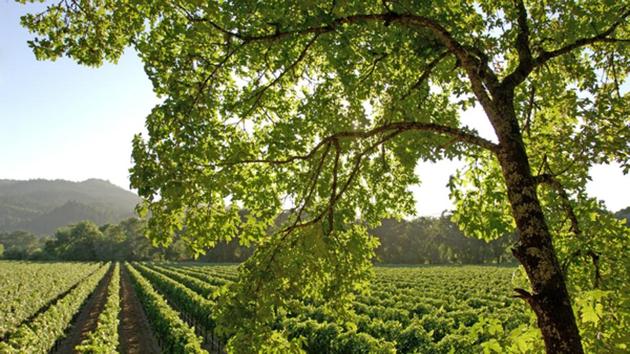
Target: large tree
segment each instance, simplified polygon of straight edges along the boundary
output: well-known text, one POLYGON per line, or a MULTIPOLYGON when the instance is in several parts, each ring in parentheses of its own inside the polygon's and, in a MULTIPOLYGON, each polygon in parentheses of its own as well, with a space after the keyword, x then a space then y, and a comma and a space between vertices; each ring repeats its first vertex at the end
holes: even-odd
POLYGON ((239 234, 241 242, 257 244, 256 254, 242 267, 241 281, 233 286, 221 314, 234 346, 247 342, 256 346, 280 339, 270 327, 278 311, 290 297, 334 298, 340 306, 366 278, 375 243, 365 230, 383 218, 413 213, 414 202, 408 187, 420 181, 413 171, 418 161, 460 157, 468 163, 449 183, 457 208, 454 218, 467 234, 490 239, 515 230, 519 238, 512 251, 526 272, 531 288, 516 290, 536 314, 548 353, 582 353, 583 348, 565 279, 572 266, 580 271, 570 278, 580 286, 614 287, 605 281, 615 277, 614 258, 605 256, 628 241, 628 233, 585 193, 589 167, 596 163, 618 162, 628 172, 630 131, 628 100, 623 85, 628 73, 628 6, 622 1, 333 1, 181 1, 173 0, 99 1, 61 0, 40 13, 23 17, 23 24, 39 35, 31 44, 38 58, 53 59, 65 54, 86 65, 100 65, 104 60, 115 61, 129 45, 139 53, 156 93, 166 98, 147 118, 148 138, 135 137, 131 183, 145 200, 154 240, 168 243, 174 233, 182 233, 198 250, 239 234), (479 104, 497 137, 487 140, 460 122, 461 111, 479 104), (273 222, 287 205, 294 211, 282 226, 273 222), (249 210, 246 219, 239 216, 240 207, 249 210), (593 274, 588 284, 584 275, 593 274))

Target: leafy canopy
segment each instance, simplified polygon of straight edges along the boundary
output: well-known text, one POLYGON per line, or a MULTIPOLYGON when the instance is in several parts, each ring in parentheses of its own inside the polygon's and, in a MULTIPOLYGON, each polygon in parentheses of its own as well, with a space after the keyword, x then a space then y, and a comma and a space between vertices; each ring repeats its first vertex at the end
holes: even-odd
MULTIPOLYGON (((408 187, 420 182, 413 170, 419 160, 462 158, 469 163, 449 183, 457 207, 454 218, 468 235, 491 240, 514 230, 502 176, 493 152, 497 146, 461 124, 460 114, 477 102, 465 66, 477 65, 479 77, 514 78, 515 108, 532 166, 542 182, 539 192, 561 260, 576 268, 573 292, 592 285, 592 268, 587 252, 614 253, 628 240, 629 231, 602 210, 603 206, 586 194, 589 167, 596 163, 619 162, 627 173, 630 168, 630 119, 627 91, 623 89, 629 67, 627 5, 620 1, 525 1, 523 14, 520 2, 502 1, 163 1, 124 1, 102 0, 52 3, 45 12, 24 17, 23 24, 39 35, 31 44, 38 59, 54 59, 65 54, 84 64, 98 66, 105 60, 116 61, 128 45, 140 55, 155 92, 166 99, 147 116, 148 137, 135 136, 131 183, 146 201, 142 210, 151 213, 150 235, 156 242, 168 243, 178 231, 198 250, 238 235, 244 244, 255 244, 259 251, 242 267, 241 282, 232 289, 222 315, 228 331, 235 333, 232 346, 246 345, 244 335, 258 334, 252 346, 277 345, 281 337, 269 326, 290 298, 322 298, 334 293, 342 313, 351 295, 365 281, 376 242, 364 231, 384 218, 413 214, 414 202, 408 187), (532 57, 531 71, 523 78, 519 58, 532 57), (276 218, 289 206, 293 211, 281 224, 276 218), (531 54, 514 44, 523 39, 529 42, 531 54)), ((627 284, 627 275, 614 277, 618 270, 610 257, 600 257, 600 278, 627 284)), ((614 293, 619 286, 599 283, 614 293)))

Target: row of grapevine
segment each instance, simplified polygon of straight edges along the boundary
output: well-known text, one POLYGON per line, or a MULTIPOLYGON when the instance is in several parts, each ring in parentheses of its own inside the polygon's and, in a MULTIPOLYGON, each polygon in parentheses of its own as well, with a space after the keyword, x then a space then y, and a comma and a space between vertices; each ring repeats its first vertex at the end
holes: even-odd
MULTIPOLYGON (((215 329, 216 324, 212 316, 216 304, 209 298, 213 295, 204 296, 188 286, 190 280, 186 277, 182 278, 180 273, 169 271, 165 268, 153 265, 149 266, 138 265, 138 268, 145 277, 152 282, 155 287, 180 313, 180 317, 195 329, 197 334, 204 339, 204 348, 211 352, 224 353, 223 349, 225 338, 216 334, 215 329), (183 279, 183 282, 177 279, 183 279)), ((206 284, 198 280, 191 283, 197 286, 206 284)))
POLYGON ((172 265, 167 267, 168 269, 176 271, 201 280, 209 284, 217 286, 222 286, 236 279, 226 275, 218 274, 211 269, 206 269, 205 267, 183 266, 172 265))
POLYGON ((143 306, 152 327, 165 353, 182 354, 207 353, 201 346, 201 340, 196 335, 193 329, 182 320, 179 315, 153 287, 149 281, 137 270, 132 266, 128 264, 126 266, 137 294, 143 306))
POLYGON ((72 289, 91 273, 97 270, 101 264, 95 263, 41 263, 37 264, 17 262, 1 262, 0 267, 0 316, 0 339, 7 337, 17 329, 20 325, 44 310, 47 306, 63 296, 72 289))
POLYGON ((208 330, 213 330, 215 326, 215 322, 212 318, 212 314, 215 304, 213 301, 207 299, 203 296, 187 287, 178 281, 173 279, 166 275, 142 265, 137 265, 137 269, 141 272, 144 277, 150 281, 155 288, 180 310, 194 319, 195 323, 202 326, 208 330))
POLYGON ((207 281, 202 280, 191 276, 177 269, 171 269, 154 265, 150 265, 150 268, 166 275, 207 298, 211 298, 212 296, 218 289, 217 285, 212 285, 207 281))
POLYGON ((95 289, 110 267, 107 263, 101 267, 82 281, 66 295, 32 320, 19 326, 15 332, 10 335, 7 341, 0 343, 0 353, 46 353, 50 351, 58 340, 62 337, 73 318, 87 298, 95 289))
POLYGON ((96 328, 91 332, 87 336, 75 350, 80 353, 115 353, 119 343, 118 332, 118 326, 119 322, 118 317, 121 309, 120 304, 120 265, 116 262, 107 292, 107 300, 102 312, 99 315, 96 328))

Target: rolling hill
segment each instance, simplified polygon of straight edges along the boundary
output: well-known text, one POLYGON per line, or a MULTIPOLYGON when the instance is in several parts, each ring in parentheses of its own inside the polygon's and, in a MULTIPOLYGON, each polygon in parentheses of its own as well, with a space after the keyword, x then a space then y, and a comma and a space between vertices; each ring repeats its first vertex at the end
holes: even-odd
POLYGON ((52 234, 58 227, 84 220, 91 220, 98 224, 113 223, 134 215, 134 208, 139 200, 138 196, 106 181, 92 178, 82 182, 74 182, 62 180, 49 180, 37 179, 28 181, 6 180, 0 180, 0 231, 9 231, 22 230, 42 235, 47 234, 52 234))

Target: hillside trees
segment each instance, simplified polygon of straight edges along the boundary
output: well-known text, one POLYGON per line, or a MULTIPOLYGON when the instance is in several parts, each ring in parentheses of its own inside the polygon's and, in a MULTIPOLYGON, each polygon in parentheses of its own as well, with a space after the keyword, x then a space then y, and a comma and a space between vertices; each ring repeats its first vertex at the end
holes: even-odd
POLYGON ((45 241, 45 239, 24 231, 15 231, 13 232, 0 232, 0 244, 4 244, 4 253, 3 257, 9 259, 26 259, 31 257, 40 253, 45 241))
POLYGON ((104 235, 94 223, 88 221, 84 221, 72 226, 61 228, 55 232, 53 239, 46 242, 44 249, 45 252, 58 258, 66 260, 81 261, 86 261, 99 259, 100 254, 98 245, 102 242, 104 235))
POLYGON ((445 215, 439 218, 421 217, 410 221, 389 219, 383 220, 380 226, 368 232, 379 239, 379 245, 375 251, 377 262, 388 264, 454 264, 508 263, 514 261, 508 249, 515 240, 514 234, 507 234, 489 242, 464 236, 454 223, 450 221, 449 216, 445 215))
MULTIPOLYGON (((332 299, 340 313, 351 294, 366 282, 375 243, 365 230, 385 217, 412 214, 414 202, 407 187, 419 181, 413 170, 418 160, 463 158, 468 164, 449 181, 453 198, 458 204, 454 218, 467 234, 492 239, 516 229, 519 238, 512 251, 526 272, 530 287, 515 289, 536 315, 548 353, 582 353, 583 348, 566 281, 576 293, 595 287, 607 293, 612 314, 627 276, 619 272, 620 252, 630 233, 584 191, 590 165, 617 161, 627 173, 630 168, 630 127, 627 94, 621 85, 628 75, 628 7, 623 2, 605 1, 361 1, 259 1, 191 2, 141 0, 91 3, 80 1, 52 3, 44 12, 23 17, 23 24, 40 36, 30 43, 38 59, 54 59, 65 54, 88 66, 116 60, 128 45, 138 51, 156 93, 166 98, 147 118, 148 138, 134 138, 132 184, 146 201, 145 209, 151 212, 150 230, 154 240, 165 243, 179 230, 197 250, 238 235, 244 244, 257 243, 257 251, 242 268, 241 281, 233 286, 222 313, 226 330, 232 333, 231 348, 278 346, 283 337, 270 326, 289 298, 332 299), (460 112, 478 104, 494 129, 496 140, 487 140, 461 123, 460 112), (287 203, 294 208, 290 218, 272 237, 266 232, 287 203), (244 221, 238 216, 239 207, 252 211, 244 221)), ((601 328, 607 335, 583 331, 585 345, 613 345, 628 316, 614 317, 601 328)))
POLYGON ((191 258, 190 250, 182 240, 178 240, 167 247, 155 247, 144 234, 146 221, 135 218, 129 218, 118 224, 107 224, 100 227, 90 221, 85 221, 58 229, 53 236, 46 241, 43 252, 39 253, 27 253, 21 258, 36 257, 63 260, 86 261, 111 261, 134 260, 183 260, 191 258))

